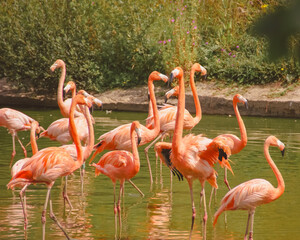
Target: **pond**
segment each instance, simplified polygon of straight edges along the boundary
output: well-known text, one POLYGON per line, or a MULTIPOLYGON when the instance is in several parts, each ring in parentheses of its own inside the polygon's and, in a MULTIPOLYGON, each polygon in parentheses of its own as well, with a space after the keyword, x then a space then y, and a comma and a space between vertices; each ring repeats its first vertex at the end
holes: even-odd
MULTIPOLYGON (((188 185, 186 180, 179 182, 175 177, 170 184, 170 173, 166 167, 162 167, 162 178, 159 173, 159 165, 156 166, 153 148, 149 151, 154 177, 154 185, 150 188, 149 174, 142 145, 139 149, 141 164, 140 172, 131 180, 145 193, 144 198, 126 182, 125 187, 125 192, 120 219, 115 219, 113 208, 113 185, 110 179, 103 175, 94 177, 94 169, 87 164, 83 192, 81 192, 79 171, 69 177, 68 186, 68 193, 74 208, 71 212, 68 207, 64 208, 62 193, 64 179, 58 179, 53 187, 51 196, 53 203, 54 212, 72 238, 77 239, 112 239, 116 237, 120 239, 188 239, 190 235, 191 219, 191 205, 188 185), (115 225, 117 221, 117 231, 115 225)), ((300 239, 300 210, 299 205, 300 193, 298 176, 300 171, 300 126, 297 119, 243 117, 248 132, 248 144, 239 154, 231 156, 234 175, 228 174, 228 180, 232 187, 254 178, 264 178, 277 187, 276 179, 263 154, 263 143, 267 136, 274 135, 286 144, 286 154, 283 159, 278 148, 270 147, 270 154, 281 172, 285 181, 286 187, 284 194, 277 200, 271 203, 258 207, 255 214, 254 231, 254 239, 262 240, 300 239)), ((41 215, 46 194, 46 189, 44 185, 30 186, 26 192, 29 224, 26 234, 23 229, 23 216, 18 191, 7 190, 6 184, 11 179, 9 165, 12 148, 11 138, 6 129, 1 127, 0 132, 1 136, 0 161, 0 239, 42 239, 41 215)), ((206 233, 206 240, 243 239, 247 218, 247 211, 232 211, 226 213, 227 222, 225 225, 225 213, 221 215, 215 228, 212 226, 213 216, 227 190, 223 180, 224 173, 221 168, 217 167, 219 189, 208 211, 208 221, 206 233)), ((208 137, 212 138, 223 133, 231 133, 240 136, 236 118, 232 116, 216 116, 204 115, 200 123, 191 131, 196 134, 204 133, 208 137)), ((137 120, 144 124, 147 115, 143 113, 123 112, 113 112, 107 115, 105 111, 95 111, 93 115, 95 119, 95 135, 96 139, 102 134, 122 124, 137 120)), ((61 117, 59 111, 46 109, 39 110, 27 109, 18 109, 39 121, 45 128, 52 122, 61 117)), ((200 209, 200 183, 194 181, 194 194, 197 213, 191 239, 203 239, 202 219, 203 215, 203 208, 200 209)), ((47 214, 46 233, 46 239, 66 239, 62 233, 47 214)), ((59 146, 59 144, 48 139, 38 139, 39 149, 51 146, 59 146)), ((29 142, 29 132, 20 132, 19 136, 25 144, 29 142)), ((22 149, 16 143, 17 151, 16 160, 23 158, 22 149)), ((211 189, 206 183, 206 198, 208 203, 211 189)), ((30 147, 27 154, 31 155, 30 147)), ((99 155, 95 161, 99 161, 99 155)))

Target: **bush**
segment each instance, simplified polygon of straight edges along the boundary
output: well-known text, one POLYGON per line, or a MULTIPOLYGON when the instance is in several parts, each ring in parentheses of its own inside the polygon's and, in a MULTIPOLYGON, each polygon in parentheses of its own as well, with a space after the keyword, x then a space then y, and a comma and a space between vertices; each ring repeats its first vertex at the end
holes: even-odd
POLYGON ((280 80, 295 79, 299 78, 299 63, 292 58, 282 60, 275 64, 267 62, 267 42, 263 39, 255 37, 249 34, 252 22, 281 3, 271 0, 262 5, 257 1, 233 1, 229 0, 219 1, 172 0, 168 1, 157 0, 149 1, 120 0, 106 1, 101 0, 87 1, 54 0, 44 1, 33 0, 29 1, 6 0, 0 3, 0 77, 6 77, 20 88, 27 89, 32 88, 36 91, 47 93, 56 92, 58 78, 56 74, 51 76, 49 68, 54 61, 59 58, 66 62, 67 70, 67 80, 74 80, 80 88, 100 91, 118 87, 126 88, 146 84, 149 73, 154 70, 169 72, 174 66, 181 66, 188 72, 193 62, 198 62, 208 68, 210 78, 221 79, 229 82, 234 81, 242 84, 255 83, 263 83, 280 80))

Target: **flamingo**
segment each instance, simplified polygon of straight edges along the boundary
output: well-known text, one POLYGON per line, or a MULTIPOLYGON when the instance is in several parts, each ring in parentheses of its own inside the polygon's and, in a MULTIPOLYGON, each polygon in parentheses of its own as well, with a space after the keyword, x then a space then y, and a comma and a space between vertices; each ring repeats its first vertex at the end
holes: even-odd
MULTIPOLYGON (((230 148, 231 152, 231 154, 236 154, 240 152, 247 144, 247 134, 245 126, 238 109, 238 103, 243 103, 246 107, 248 110, 248 101, 242 95, 238 94, 236 94, 233 98, 233 106, 234 110, 238 123, 240 131, 241 137, 241 139, 235 135, 231 134, 222 134, 216 137, 217 138, 221 137, 221 138, 225 139, 226 143, 230 148)), ((228 189, 229 190, 231 189, 227 179, 227 168, 224 168, 224 182, 228 189)), ((210 206, 212 199, 213 193, 217 194, 216 193, 216 189, 212 188, 209 204, 209 206, 210 206)))
POLYGON ((285 145, 279 140, 274 136, 270 136, 265 140, 264 147, 264 154, 266 159, 274 173, 276 177, 278 183, 278 187, 274 188, 271 183, 264 179, 253 179, 249 181, 243 183, 230 190, 223 198, 221 202, 221 205, 217 211, 214 216, 214 220, 213 225, 215 226, 217 222, 219 216, 223 211, 232 210, 248 210, 248 218, 244 240, 248 239, 247 238, 250 219, 251 219, 250 229, 249 234, 249 240, 253 240, 253 232, 254 216, 255 210, 257 206, 271 202, 279 198, 283 194, 285 187, 284 181, 282 176, 272 159, 269 152, 269 146, 277 146, 284 156, 285 145))
MULTIPOLYGON (((33 121, 31 124, 30 136, 30 140, 32 149, 32 153, 33 155, 37 153, 38 151, 38 146, 37 146, 35 133, 39 134, 40 132, 39 124, 37 121, 33 121)), ((27 188, 27 184, 22 185, 24 186, 20 185, 22 188, 19 194, 23 211, 24 219, 24 230, 28 229, 27 228, 28 221, 27 220, 26 201, 25 189, 27 188)), ((12 166, 11 171, 11 175, 12 177, 18 172, 22 169, 23 165, 31 158, 25 158, 19 160, 12 166)))
MULTIPOLYGON (((193 196, 193 181, 197 179, 199 180, 202 188, 201 192, 201 196, 203 196, 204 212, 203 222, 206 227, 207 215, 204 184, 207 180, 213 187, 217 188, 216 175, 215 171, 213 167, 215 163, 215 159, 219 158, 220 161, 225 158, 224 162, 230 154, 230 148, 224 144, 222 137, 214 141, 205 137, 199 136, 201 135, 196 136, 192 134, 182 137, 183 132, 185 99, 184 86, 183 72, 182 68, 178 67, 172 71, 169 81, 171 81, 174 77, 178 78, 179 84, 178 111, 177 109, 175 128, 172 143, 157 143, 155 147, 159 146, 163 146, 160 156, 161 160, 165 160, 167 155, 171 152, 169 161, 165 161, 172 171, 178 175, 187 179, 189 185, 192 205, 192 229, 193 227, 194 219, 196 214, 193 196)), ((229 166, 229 163, 225 164, 229 166)))
MULTIPOLYGON (((96 145, 96 150, 90 160, 90 163, 98 153, 101 153, 104 149, 111 150, 124 150, 131 151, 130 128, 131 124, 124 124, 102 135, 97 139, 101 141, 96 145)), ((148 77, 148 88, 152 105, 153 112, 154 118, 154 126, 151 130, 140 124, 141 129, 141 133, 142 139, 140 146, 148 143, 154 140, 160 132, 159 115, 157 108, 156 100, 154 90, 154 86, 153 81, 162 80, 167 83, 168 77, 154 70, 148 77)), ((146 154, 147 163, 149 168, 150 180, 151 186, 153 182, 152 172, 148 155, 146 154)))
POLYGON ((33 121, 35 121, 34 119, 19 111, 9 108, 1 108, 0 111, 0 126, 5 127, 9 130, 10 134, 12 135, 13 149, 11 157, 10 166, 11 168, 13 160, 16 154, 15 145, 15 139, 16 137, 23 150, 25 158, 27 157, 27 152, 17 134, 18 131, 26 131, 30 129, 30 126, 33 121))
POLYGON ((47 194, 42 214, 43 235, 43 239, 45 239, 45 229, 46 217, 45 217, 48 201, 50 205, 50 217, 60 228, 68 239, 70 239, 67 233, 58 221, 52 210, 52 202, 50 198, 50 192, 57 178, 69 175, 79 168, 83 163, 83 155, 82 148, 74 121, 74 115, 76 104, 84 104, 90 107, 91 105, 85 98, 83 95, 76 95, 71 106, 69 120, 70 131, 75 145, 76 145, 77 157, 77 161, 74 161, 73 157, 63 148, 55 147, 50 147, 40 150, 27 161, 19 172, 15 174, 7 185, 8 188, 13 189, 17 187, 31 184, 42 183, 47 185, 47 194))
POLYGON ((129 180, 135 176, 139 172, 140 168, 140 164, 139 155, 137 147, 141 141, 141 124, 137 121, 131 122, 130 131, 130 138, 132 150, 132 153, 128 151, 123 150, 119 150, 111 151, 107 153, 102 156, 97 164, 94 163, 91 165, 95 167, 95 175, 97 176, 101 173, 107 176, 112 180, 114 187, 114 213, 120 212, 120 208, 121 196, 124 190, 124 184, 125 180, 129 180), (120 187, 118 201, 116 205, 116 193, 115 191, 117 179, 120 183, 120 187), (139 138, 137 142, 134 134, 134 130, 139 138))
MULTIPOLYGON (((85 105, 84 109, 80 110, 84 115, 87 120, 88 136, 88 143, 87 145, 82 147, 83 151, 83 162, 85 162, 88 157, 89 157, 93 150, 94 144, 94 130, 92 120, 92 116, 91 116, 89 111, 85 105)), ((72 156, 75 161, 77 160, 77 156, 76 145, 74 144, 67 144, 69 145, 64 145, 59 147, 64 149, 72 156)), ((63 192, 64 203, 66 200, 72 210, 72 208, 73 208, 71 203, 67 194, 67 176, 66 175, 65 180, 65 184, 63 192)), ((71 90, 73 96, 73 93, 76 93, 76 86, 74 82, 70 81, 69 81, 65 89, 66 91, 71 90)), ((79 90, 78 94, 82 94, 87 97, 90 101, 94 100, 94 97, 79 90)), ((81 187, 83 191, 83 174, 82 171, 80 175, 81 177, 81 187)))

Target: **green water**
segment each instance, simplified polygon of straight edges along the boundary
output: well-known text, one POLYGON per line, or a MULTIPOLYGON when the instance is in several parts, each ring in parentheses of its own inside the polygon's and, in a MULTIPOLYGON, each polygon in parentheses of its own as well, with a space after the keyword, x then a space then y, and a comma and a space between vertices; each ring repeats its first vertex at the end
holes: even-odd
MULTIPOLYGON (((143 147, 140 147, 141 170, 133 180, 145 194, 144 199, 126 182, 125 193, 120 219, 115 219, 113 208, 113 186, 110 179, 103 175, 94 178, 93 169, 87 165, 84 180, 84 189, 82 194, 80 188, 80 179, 78 171, 69 178, 68 191, 74 210, 70 212, 68 207, 64 208, 62 196, 63 181, 58 178, 52 190, 53 209, 55 213, 72 238, 77 239, 114 239, 116 235, 121 239, 188 239, 190 234, 191 218, 191 205, 187 181, 179 182, 174 177, 172 187, 170 183, 170 173, 163 165, 163 175, 162 182, 159 176, 159 168, 156 168, 154 151, 150 149, 150 159, 154 176, 154 185, 150 191, 149 177, 144 154, 143 147), (115 220, 118 228, 116 233, 115 220)), ((237 155, 231 156, 234 175, 229 174, 229 182, 232 187, 254 178, 262 178, 266 179, 276 186, 276 179, 265 159, 263 153, 263 144, 266 137, 270 135, 275 135, 286 144, 286 154, 283 159, 278 148, 270 148, 271 155, 284 177, 286 188, 284 193, 277 201, 258 207, 256 211, 254 227, 254 239, 263 240, 300 239, 300 214, 299 201, 300 197, 299 184, 300 163, 299 159, 300 149, 300 125, 297 119, 286 119, 243 117, 248 133, 248 143, 245 149, 237 155)), ((42 235, 41 214, 46 194, 46 188, 42 185, 30 186, 27 191, 28 217, 29 225, 26 235, 23 229, 23 218, 18 191, 13 192, 5 188, 10 179, 10 173, 9 164, 12 147, 11 137, 5 128, 1 127, 0 169, 0 239, 24 239, 27 235, 27 239, 41 239, 42 235)), ((207 239, 219 240, 230 239, 243 239, 247 218, 247 211, 237 211, 227 212, 227 225, 224 221, 224 213, 220 216, 217 226, 212 228, 212 217, 226 191, 226 187, 223 183, 223 171, 217 167, 219 188, 216 198, 208 210, 207 239)), ((221 116, 203 116, 201 122, 191 131, 196 134, 202 133, 211 138, 223 133, 232 133, 239 136, 239 131, 235 117, 221 116)), ((103 112, 97 111, 93 113, 96 121, 95 128, 96 139, 103 133, 120 125, 137 119, 144 123, 147 114, 122 112, 113 112, 107 115, 103 112)), ((18 109, 39 121, 45 128, 53 121, 61 117, 58 110, 40 110, 18 109)), ((194 182, 194 188, 197 213, 191 239, 203 239, 202 220, 203 212, 199 208, 200 183, 194 182)), ((63 234, 47 215, 46 232, 46 239, 65 239, 63 234)), ((50 146, 58 146, 58 144, 47 139, 40 139, 38 143, 39 149, 50 146)), ((29 132, 21 132, 19 135, 24 143, 29 142, 29 132)), ((23 158, 21 149, 17 143, 17 154, 15 160, 23 158)), ((208 202, 211 188, 206 184, 206 198, 208 202)))

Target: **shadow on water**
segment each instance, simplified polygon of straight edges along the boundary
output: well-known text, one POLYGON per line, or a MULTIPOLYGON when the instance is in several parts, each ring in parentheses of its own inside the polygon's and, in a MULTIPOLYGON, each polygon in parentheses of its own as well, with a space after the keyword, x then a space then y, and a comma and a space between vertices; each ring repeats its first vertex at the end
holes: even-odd
MULTIPOLYGON (((191 205, 188 185, 186 181, 179 182, 173 177, 173 185, 170 184, 170 171, 162 165, 162 181, 158 175, 160 170, 156 170, 154 150, 150 149, 149 154, 155 179, 152 191, 149 191, 150 181, 145 157, 141 147, 140 151, 141 169, 133 181, 145 194, 144 198, 126 182, 124 199, 121 214, 115 218, 113 207, 113 183, 103 174, 95 179, 93 169, 87 165, 84 180, 83 196, 81 192, 79 171, 68 179, 68 193, 75 210, 69 211, 68 207, 64 208, 62 193, 64 179, 58 179, 53 188, 51 195, 53 202, 53 209, 57 217, 72 238, 81 239, 204 239, 204 231, 202 227, 203 209, 200 205, 200 184, 195 181, 194 188, 196 211, 196 215, 192 233, 190 232, 191 224, 191 205)), ((276 186, 276 179, 265 159, 263 153, 263 142, 267 136, 274 135, 287 145, 286 157, 282 158, 276 149, 270 149, 270 153, 275 162, 282 173, 286 186, 285 193, 276 201, 258 208, 255 215, 254 234, 256 240, 300 239, 299 218, 300 210, 297 206, 300 196, 298 175, 300 167, 299 155, 300 151, 300 126, 297 119, 284 119, 244 117, 248 135, 248 144, 239 154, 231 156, 234 175, 229 174, 228 179, 231 186, 235 186, 245 181, 255 178, 262 178, 266 179, 276 186)), ((23 218, 21 205, 19 199, 19 191, 6 190, 6 185, 10 179, 9 163, 11 151, 11 136, 7 134, 7 130, 1 127, 0 170, 0 239, 25 239, 23 227, 23 218)), ((217 166, 219 189, 208 211, 208 220, 206 230, 206 240, 243 239, 247 216, 247 211, 239 211, 227 212, 227 225, 224 220, 224 214, 221 215, 216 228, 212 226, 213 216, 219 205, 221 198, 226 194, 226 187, 223 182, 224 171, 217 166)), ((45 185, 30 186, 26 193, 28 208, 28 224, 27 239, 41 239, 42 233, 41 215, 46 194, 45 185)), ((239 130, 235 117, 221 116, 204 116, 201 121, 192 132, 196 134, 202 133, 211 138, 222 133, 232 133, 239 136, 239 130)), ((136 119, 142 122, 146 118, 146 114, 138 113, 114 112, 108 115, 103 112, 95 111, 95 138, 121 124, 128 123, 136 119)), ((58 110, 47 110, 37 111, 24 109, 23 112, 37 119, 45 127, 61 116, 58 110)), ((47 212, 46 239, 66 239, 49 217, 47 212)), ((50 146, 60 145, 47 139, 39 139, 38 144, 40 149, 50 146)), ((20 132, 20 137, 26 144, 29 140, 29 132, 20 132)), ((208 204, 211 187, 206 183, 206 200, 208 204)), ((23 158, 21 149, 17 145, 17 154, 15 160, 23 158)), ((32 152, 28 151, 29 157, 32 152)))

